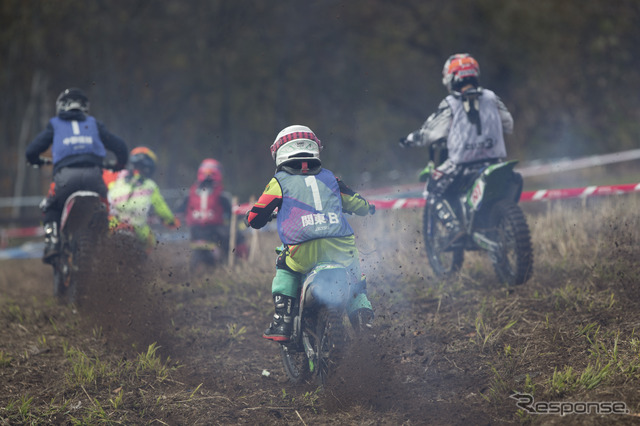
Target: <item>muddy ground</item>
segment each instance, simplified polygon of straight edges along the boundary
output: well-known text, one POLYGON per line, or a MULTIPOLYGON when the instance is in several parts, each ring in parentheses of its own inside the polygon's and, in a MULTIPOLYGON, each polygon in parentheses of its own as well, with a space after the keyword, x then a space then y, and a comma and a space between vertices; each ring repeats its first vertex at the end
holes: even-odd
MULTIPOLYGON (((369 279, 369 291, 377 312, 373 333, 353 342, 338 375, 322 391, 312 385, 292 386, 282 370, 277 345, 260 337, 272 314, 270 294, 275 236, 267 232, 259 235, 260 253, 251 264, 239 259, 234 268, 221 268, 198 275, 189 272, 187 243, 162 244, 145 260, 133 265, 134 256, 122 247, 108 247, 86 281, 80 306, 59 305, 52 297, 51 270, 38 259, 0 261, 0 424, 273 424, 345 424, 374 425, 471 424, 478 425, 524 423, 547 424, 636 424, 640 401, 638 390, 640 359, 635 329, 638 321, 638 240, 603 236, 598 262, 574 252, 561 259, 554 255, 548 239, 535 231, 547 226, 541 212, 528 212, 536 253, 534 277, 526 285, 510 289, 497 282, 486 257, 469 256, 459 279, 442 283, 434 278, 424 256, 419 229, 419 211, 391 219, 378 215, 359 224, 362 266, 369 279), (541 415, 519 410, 510 395, 516 392, 531 393, 539 401, 623 401, 629 415, 541 415), (616 362, 611 361, 610 373, 590 389, 575 377, 563 388, 553 384, 554 374, 571 366, 578 376, 591 365, 613 359, 613 341, 616 345, 616 362), (151 375, 123 367, 155 344, 169 376, 151 375), (87 381, 78 381, 69 347, 85 354, 94 366, 106 366, 87 381), (594 354, 592 342, 601 337, 603 353, 594 354)), ((555 233, 561 239, 571 238, 566 226, 555 233)), ((588 233, 589 224, 575 223, 574 230, 588 233)), ((623 228, 636 223, 611 223, 610 227, 623 228)))

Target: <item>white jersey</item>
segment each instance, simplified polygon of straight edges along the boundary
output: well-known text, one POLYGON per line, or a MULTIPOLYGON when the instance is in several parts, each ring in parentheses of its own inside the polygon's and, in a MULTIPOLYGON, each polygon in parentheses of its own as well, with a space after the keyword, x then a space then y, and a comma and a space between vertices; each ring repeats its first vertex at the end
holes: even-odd
POLYGON ((491 90, 482 90, 478 99, 479 109, 479 118, 477 123, 473 123, 464 108, 461 98, 449 94, 446 99, 450 106, 453 118, 450 131, 447 140, 448 157, 454 164, 462 164, 481 160, 502 158, 506 157, 506 152, 500 115, 495 101, 496 97, 491 90))
POLYGON ((479 89, 481 95, 478 99, 479 105, 479 125, 470 121, 468 116, 464 109, 462 99, 458 96, 449 95, 440 104, 437 111, 429 117, 419 132, 419 139, 415 141, 415 146, 421 146, 443 139, 447 139, 447 145, 449 161, 455 164, 461 164, 488 159, 506 158, 506 150, 503 133, 511 133, 513 129, 513 120, 511 115, 504 104, 493 91, 486 89, 479 89))

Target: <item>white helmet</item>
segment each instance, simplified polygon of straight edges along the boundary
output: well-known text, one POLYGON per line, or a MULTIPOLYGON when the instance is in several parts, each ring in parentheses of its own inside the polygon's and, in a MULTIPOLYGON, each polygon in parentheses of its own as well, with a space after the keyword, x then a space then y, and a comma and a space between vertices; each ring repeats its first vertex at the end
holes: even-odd
POLYGON ((300 125, 292 125, 280 131, 270 148, 272 156, 276 163, 276 167, 279 167, 283 164, 289 161, 298 160, 302 158, 312 158, 320 162, 319 154, 323 147, 320 140, 316 136, 310 128, 300 125))

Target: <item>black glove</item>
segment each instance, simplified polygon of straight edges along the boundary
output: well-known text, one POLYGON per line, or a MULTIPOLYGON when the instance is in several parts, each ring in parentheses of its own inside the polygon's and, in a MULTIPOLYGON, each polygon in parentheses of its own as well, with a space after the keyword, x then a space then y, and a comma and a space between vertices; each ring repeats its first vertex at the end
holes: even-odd
POLYGON ((28 160, 27 163, 34 168, 38 168, 43 165, 48 163, 47 162, 43 157, 38 157, 36 160, 32 161, 28 160))
POLYGON ((376 211, 376 207, 375 205, 370 203, 369 212, 370 215, 374 215, 376 211))
POLYGON ((403 148, 410 146, 409 142, 407 138, 400 138, 399 141, 399 146, 403 148))

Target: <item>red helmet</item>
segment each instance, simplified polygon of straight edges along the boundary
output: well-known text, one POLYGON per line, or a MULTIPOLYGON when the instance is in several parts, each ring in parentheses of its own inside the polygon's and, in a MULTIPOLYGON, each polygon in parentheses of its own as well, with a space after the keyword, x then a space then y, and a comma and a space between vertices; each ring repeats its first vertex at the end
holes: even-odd
POLYGON ((444 66, 442 71, 443 77, 443 83, 450 93, 455 91, 459 91, 462 87, 468 84, 473 84, 476 88, 478 85, 478 80, 480 73, 479 65, 477 61, 467 53, 460 54, 456 54, 449 57, 444 66))
POLYGON ((207 158, 202 161, 198 169, 197 180, 201 182, 208 178, 215 182, 221 182, 223 178, 223 169, 221 164, 216 160, 211 158, 207 158))

